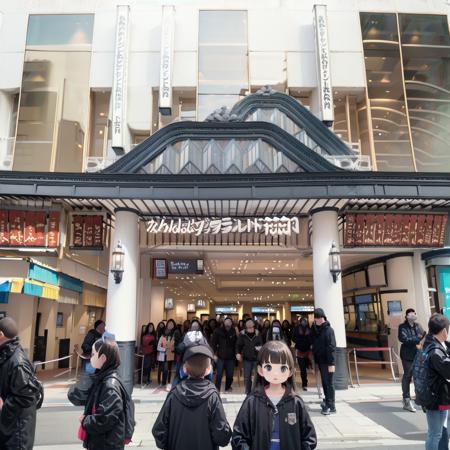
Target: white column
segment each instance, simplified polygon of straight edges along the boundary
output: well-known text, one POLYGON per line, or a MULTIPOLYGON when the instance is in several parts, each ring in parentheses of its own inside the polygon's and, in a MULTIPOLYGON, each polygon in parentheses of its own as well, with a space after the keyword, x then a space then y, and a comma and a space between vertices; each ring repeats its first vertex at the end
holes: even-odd
POLYGON ((348 377, 346 345, 346 338, 341 278, 340 275, 335 283, 333 280, 329 266, 329 254, 333 241, 339 246, 338 221, 337 209, 321 209, 312 212, 312 234, 313 268, 314 296, 315 307, 323 309, 331 326, 334 330, 336 339, 336 364, 335 385, 336 389, 348 389, 348 377))
POLYGON ((121 282, 116 285, 113 275, 109 272, 108 283, 106 317, 106 329, 114 335, 121 351, 121 363, 120 372, 127 387, 131 389, 133 384, 134 350, 136 335, 137 282, 139 270, 139 249, 138 218, 137 211, 120 209, 115 211, 115 232, 111 248, 112 252, 120 240, 124 253, 124 270, 121 282))

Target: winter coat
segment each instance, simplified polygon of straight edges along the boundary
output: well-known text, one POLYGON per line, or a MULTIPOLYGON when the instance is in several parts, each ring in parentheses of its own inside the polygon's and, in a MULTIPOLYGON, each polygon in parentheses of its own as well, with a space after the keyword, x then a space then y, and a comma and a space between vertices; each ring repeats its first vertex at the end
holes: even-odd
POLYGON ((224 326, 216 329, 213 334, 211 340, 211 345, 214 353, 216 353, 219 359, 224 360, 235 360, 237 338, 235 329, 226 330, 224 326))
POLYGON ((155 353, 156 353, 156 337, 152 334, 145 334, 142 338, 142 353, 145 355, 151 355, 155 353))
POLYGON ((326 364, 329 366, 335 366, 335 360, 336 344, 334 331, 329 322, 325 321, 320 327, 315 324, 314 323, 311 329, 312 346, 315 362, 319 364, 326 364))
POLYGON ((221 400, 217 388, 207 379, 187 379, 182 381, 169 393, 154 425, 152 431, 158 448, 166 450, 215 450, 228 445, 231 435, 231 429, 227 421, 221 400))
POLYGON ((173 335, 164 335, 162 336, 161 336, 158 342, 158 346, 157 348, 159 353, 165 352, 165 361, 174 361, 175 359, 175 355, 174 351, 175 347, 175 341, 173 335))
POLYGON ((402 344, 400 350, 400 359, 408 361, 413 361, 417 351, 417 346, 421 341, 424 335, 424 331, 418 323, 414 323, 412 327, 410 326, 408 321, 406 320, 398 327, 398 339, 402 344))
POLYGON ((440 342, 430 334, 428 334, 425 340, 423 350, 428 353, 429 370, 428 375, 428 382, 431 387, 431 391, 436 395, 436 402, 431 406, 426 409, 438 409, 438 405, 445 406, 450 405, 450 383, 446 381, 450 378, 450 352, 447 343, 445 343, 446 351, 440 342))
POLYGON ((84 355, 91 355, 92 351, 92 347, 96 341, 102 337, 102 335, 95 329, 91 329, 87 334, 85 337, 81 346, 84 355))
POLYGON ((34 441, 36 420, 36 405, 40 392, 36 381, 33 367, 21 346, 17 336, 0 346, 0 394, 3 404, 0 415, 0 448, 11 450, 32 450, 34 441))
POLYGON ((251 337, 247 334, 246 330, 242 330, 237 340, 236 351, 238 354, 242 354, 244 360, 251 361, 256 361, 257 357, 258 351, 255 347, 260 347, 263 345, 261 337, 257 329, 253 337, 251 337))
POLYGON ((120 383, 117 379, 119 375, 116 370, 112 370, 103 371, 89 377, 92 381, 91 387, 87 391, 79 388, 75 385, 69 390, 68 395, 69 400, 75 405, 79 406, 81 405, 85 406, 82 426, 86 432, 86 439, 83 443, 84 448, 95 450, 120 450, 124 449, 125 432, 125 422, 124 403, 120 383), (93 413, 93 407, 95 407, 95 413, 93 413))
POLYGON ((248 395, 241 407, 233 427, 232 444, 233 450, 270 450, 274 413, 278 410, 279 418, 280 446, 281 450, 291 450, 296 449, 311 450, 316 448, 317 440, 315 429, 302 399, 294 393, 286 393, 275 407, 265 393, 254 392, 248 395))
POLYGON ((311 336, 312 338, 311 329, 308 327, 296 326, 293 331, 293 340, 295 344, 295 348, 300 352, 309 352, 311 349, 312 341, 311 336))

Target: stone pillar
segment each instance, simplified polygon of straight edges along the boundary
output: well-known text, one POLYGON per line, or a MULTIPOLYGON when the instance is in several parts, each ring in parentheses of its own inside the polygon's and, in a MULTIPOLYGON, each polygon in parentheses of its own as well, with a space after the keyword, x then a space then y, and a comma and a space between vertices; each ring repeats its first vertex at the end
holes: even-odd
POLYGON ((312 211, 312 234, 313 268, 314 296, 315 306, 323 309, 335 333, 336 341, 336 362, 335 385, 336 389, 348 389, 348 374, 345 325, 344 314, 341 275, 334 283, 329 267, 329 254, 333 241, 339 246, 338 221, 337 209, 325 208, 316 210, 312 211))
POLYGON ((106 327, 109 332, 114 334, 120 350, 121 364, 119 372, 127 389, 131 394, 133 388, 134 368, 134 356, 136 341, 137 282, 139 270, 139 246, 138 223, 138 212, 130 209, 119 209, 115 210, 116 217, 114 238, 112 242, 111 250, 112 252, 120 240, 124 253, 124 269, 122 280, 119 284, 115 283, 113 275, 109 272, 108 283, 106 317, 106 327))

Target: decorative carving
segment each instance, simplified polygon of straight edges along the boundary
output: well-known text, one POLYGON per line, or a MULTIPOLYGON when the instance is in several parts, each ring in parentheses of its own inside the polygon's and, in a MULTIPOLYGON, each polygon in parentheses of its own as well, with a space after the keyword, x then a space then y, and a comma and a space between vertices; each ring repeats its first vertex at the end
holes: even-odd
POLYGON ((264 86, 255 93, 268 96, 277 93, 270 85, 266 85, 264 86))
POLYGON ((243 120, 240 118, 235 114, 231 114, 231 110, 229 110, 226 106, 222 106, 206 117, 205 121, 208 122, 238 122, 243 120))

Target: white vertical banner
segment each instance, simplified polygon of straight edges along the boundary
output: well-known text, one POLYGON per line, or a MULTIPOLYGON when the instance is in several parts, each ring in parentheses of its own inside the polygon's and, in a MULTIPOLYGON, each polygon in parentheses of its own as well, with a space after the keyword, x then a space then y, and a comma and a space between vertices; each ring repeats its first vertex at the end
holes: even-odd
POLYGON ((315 33, 317 70, 318 83, 319 103, 321 118, 322 122, 332 122, 334 118, 333 93, 332 90, 330 60, 328 38, 327 13, 326 5, 314 5, 313 9, 315 33))
POLYGON ((114 150, 124 150, 124 129, 126 121, 127 89, 128 50, 129 34, 129 5, 117 5, 116 34, 114 62, 113 84, 112 95, 112 146, 114 150))
POLYGON ((174 43, 175 21, 175 10, 174 6, 168 5, 162 6, 162 21, 161 44, 160 75, 159 98, 159 112, 163 115, 172 115, 172 83, 173 65, 174 43))

